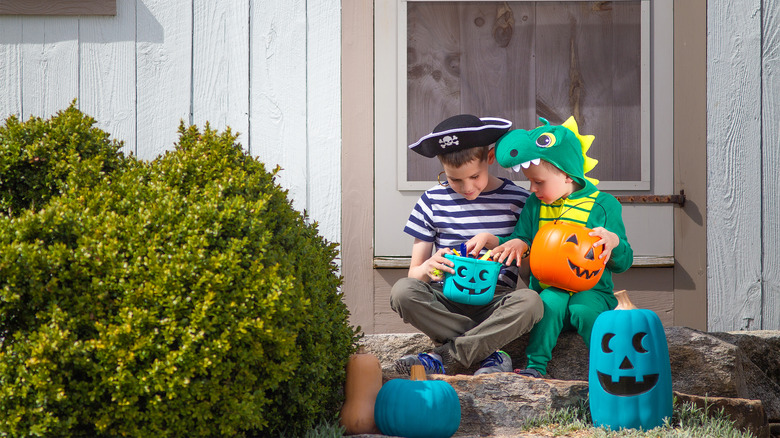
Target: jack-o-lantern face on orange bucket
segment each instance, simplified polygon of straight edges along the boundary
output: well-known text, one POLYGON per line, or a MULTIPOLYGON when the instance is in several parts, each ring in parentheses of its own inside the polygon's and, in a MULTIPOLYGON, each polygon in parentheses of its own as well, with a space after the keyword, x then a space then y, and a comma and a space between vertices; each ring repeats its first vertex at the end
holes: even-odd
POLYGON ((593 288, 599 280, 603 272, 604 266, 603 260, 599 259, 599 255, 603 252, 603 245, 594 248, 593 244, 598 241, 600 237, 588 235, 592 230, 583 226, 560 221, 554 221, 541 227, 537 233, 532 243, 530 255, 530 268, 534 276, 542 283, 572 292, 577 292, 593 288))

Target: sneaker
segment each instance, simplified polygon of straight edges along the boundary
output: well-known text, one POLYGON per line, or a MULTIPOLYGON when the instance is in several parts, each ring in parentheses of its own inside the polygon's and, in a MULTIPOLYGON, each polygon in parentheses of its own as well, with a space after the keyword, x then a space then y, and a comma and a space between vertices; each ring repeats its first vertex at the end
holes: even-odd
POLYGON ((435 353, 420 353, 418 354, 412 354, 404 356, 395 362, 395 369, 398 373, 408 375, 411 373, 411 367, 414 365, 423 365, 426 374, 445 374, 445 370, 443 364, 441 356, 435 353))
POLYGON ((480 367, 474 374, 475 375, 487 374, 499 372, 512 372, 512 362, 510 356, 505 352, 499 350, 493 353, 481 362, 480 367))
POLYGON ((515 369, 514 372, 515 373, 522 376, 536 378, 543 378, 543 377, 539 371, 535 369, 529 368, 525 369, 515 369))

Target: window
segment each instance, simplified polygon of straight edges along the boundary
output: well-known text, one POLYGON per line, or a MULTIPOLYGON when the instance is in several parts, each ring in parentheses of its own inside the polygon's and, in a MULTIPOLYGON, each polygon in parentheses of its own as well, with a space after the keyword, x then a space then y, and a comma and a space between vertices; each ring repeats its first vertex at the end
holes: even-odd
MULTIPOLYGON (((517 2, 471 1, 458 2, 418 1, 402 2, 399 17, 399 34, 405 34, 407 49, 399 51, 399 64, 406 71, 399 73, 399 90, 406 89, 406 102, 399 102, 399 137, 410 144, 429 132, 439 121, 459 113, 503 117, 515 122, 513 128, 531 129, 542 124, 537 117, 543 117, 558 125, 574 114, 582 133, 596 135, 596 141, 590 155, 600 163, 587 175, 601 180, 600 189, 647 190, 650 178, 648 113, 649 103, 649 51, 641 49, 649 37, 649 2, 639 0, 623 1, 521 1, 517 2)), ((439 163, 416 154, 401 144, 399 148, 398 190, 424 190, 430 187, 441 169, 439 163)), ((495 165, 493 173, 520 181, 523 176, 495 165)))

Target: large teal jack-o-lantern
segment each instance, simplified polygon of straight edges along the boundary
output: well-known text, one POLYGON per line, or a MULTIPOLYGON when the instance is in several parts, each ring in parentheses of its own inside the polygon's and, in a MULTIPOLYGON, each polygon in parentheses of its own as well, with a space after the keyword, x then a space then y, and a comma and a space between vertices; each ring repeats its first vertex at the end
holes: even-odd
POLYGON ((445 257, 453 261, 455 274, 446 274, 443 289, 443 293, 448 299, 460 303, 475 305, 484 305, 491 301, 494 295, 496 284, 501 267, 500 263, 492 261, 466 257, 462 257, 446 254, 445 257))
POLYGON ((598 316, 594 324, 591 337, 589 373, 589 393, 591 413, 595 426, 606 426, 615 430, 622 428, 649 429, 663 425, 665 418, 671 418, 673 401, 670 360, 665 332, 658 316, 652 311, 645 309, 607 311, 598 316))

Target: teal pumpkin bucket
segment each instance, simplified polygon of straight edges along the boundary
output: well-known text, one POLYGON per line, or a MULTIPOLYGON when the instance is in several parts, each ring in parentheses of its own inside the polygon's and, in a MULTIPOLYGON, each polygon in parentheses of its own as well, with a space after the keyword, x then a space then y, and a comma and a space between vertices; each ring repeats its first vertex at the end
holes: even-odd
POLYGON ((493 298, 501 267, 500 263, 492 261, 446 254, 445 258, 454 261, 454 274, 445 273, 443 292, 444 296, 454 302, 473 305, 483 305, 489 303, 493 298))
POLYGON ((665 419, 672 417, 673 399, 670 362, 666 335, 660 320, 654 312, 645 309, 607 311, 599 315, 594 324, 591 336, 589 364, 589 401, 592 418, 595 426, 604 426, 614 430, 623 428, 648 430, 664 424, 665 419))

